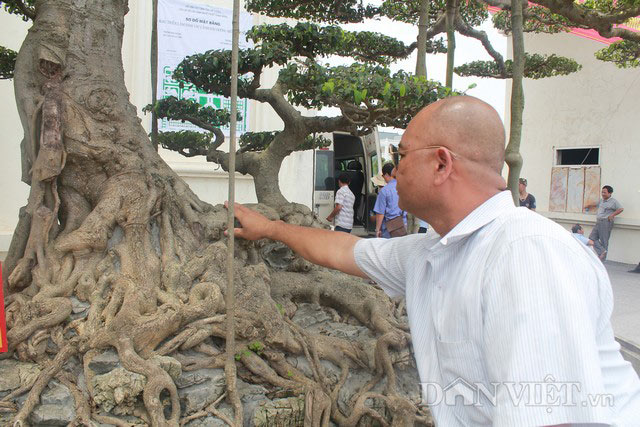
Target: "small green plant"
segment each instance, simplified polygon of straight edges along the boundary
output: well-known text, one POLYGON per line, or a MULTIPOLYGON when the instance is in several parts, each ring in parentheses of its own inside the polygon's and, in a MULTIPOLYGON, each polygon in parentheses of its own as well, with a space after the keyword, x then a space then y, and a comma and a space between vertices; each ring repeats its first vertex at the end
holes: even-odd
POLYGON ((283 307, 280 303, 275 303, 276 307, 279 313, 284 316, 285 315, 285 311, 283 307))
POLYGON ((248 350, 246 349, 236 354, 234 357, 236 361, 240 361, 244 356, 248 356, 252 353, 248 350))
POLYGON ((250 350, 259 355, 261 354, 264 349, 264 344, 259 341, 253 341, 255 342, 251 342, 248 347, 249 349, 250 350))
POLYGON ((288 370, 287 373, 287 377, 292 378, 293 376, 293 375, 292 371, 288 370))

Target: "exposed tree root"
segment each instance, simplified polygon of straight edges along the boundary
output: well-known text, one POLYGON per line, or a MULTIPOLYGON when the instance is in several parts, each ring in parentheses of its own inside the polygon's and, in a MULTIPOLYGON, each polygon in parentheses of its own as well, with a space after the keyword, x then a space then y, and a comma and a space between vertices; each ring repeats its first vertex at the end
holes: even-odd
MULTIPOLYGON (((11 306, 13 323, 10 340, 36 348, 47 338, 63 346, 62 334, 77 335, 73 345, 65 347, 31 387, 28 399, 14 419, 14 425, 25 423, 47 381, 56 376, 69 388, 76 402, 76 423, 105 422, 118 425, 129 425, 120 419, 98 414, 66 371, 60 372, 66 359, 77 351, 81 351, 88 395, 93 395, 94 375, 88 365, 105 348, 115 348, 123 367, 147 378, 141 398, 152 426, 184 425, 200 417, 213 415, 233 426, 233 421, 217 409, 220 400, 193 414, 182 416, 176 385, 155 356, 170 356, 179 362, 184 371, 224 367, 224 351, 207 343, 213 338, 220 340, 225 338, 223 300, 220 286, 224 257, 222 242, 209 244, 198 256, 181 263, 181 272, 192 285, 182 297, 176 295, 182 285, 168 289, 172 298, 159 299, 161 277, 159 257, 154 258, 150 232, 125 226, 121 236, 101 258, 90 262, 85 254, 61 277, 72 278, 76 288, 82 286, 77 269, 91 266, 95 274, 87 279, 94 289, 90 297, 91 307, 86 318, 70 321, 71 306, 68 297, 49 297, 53 284, 45 285, 31 300, 24 292, 16 295, 11 306), (24 314, 35 310, 46 315, 35 320, 24 314), (133 255, 132 250, 140 251, 147 256, 133 255), (167 392, 168 402, 160 397, 167 392), (66 324, 64 331, 56 326, 66 324)), ((331 418, 340 425, 357 425, 364 416, 385 425, 401 425, 427 419, 422 412, 398 390, 392 352, 408 347, 408 335, 395 316, 396 305, 377 289, 337 273, 316 269, 304 274, 268 269, 264 263, 249 264, 249 257, 240 256, 235 260, 238 273, 236 297, 238 301, 235 354, 237 362, 248 371, 253 379, 274 389, 305 396, 305 425, 326 426, 331 418), (302 303, 319 304, 338 322, 348 318, 371 329, 372 337, 368 346, 341 338, 308 331, 292 321, 283 308, 302 303), (352 369, 370 370, 374 376, 353 398, 353 409, 345 414, 338 404, 339 395, 352 369), (310 368, 311 376, 289 363, 287 356, 303 356, 310 368), (331 379, 325 371, 325 360, 340 370, 339 378, 331 379), (374 400, 385 405, 387 413, 381 414, 368 405, 374 400), (385 394, 370 392, 385 377, 385 394)), ((44 356, 42 351, 22 352, 25 361, 44 356)), ((245 246, 241 250, 247 254, 253 249, 245 246)), ((158 214, 156 221, 167 216, 158 214)))
MULTIPOLYGON (((15 83, 21 119, 25 130, 26 180, 32 187, 9 258, 7 281, 8 357, 40 365, 40 373, 0 400, 0 410, 18 410, 12 421, 15 426, 26 425, 46 386, 55 378, 68 388, 75 402, 75 425, 107 424, 130 426, 121 416, 134 416, 150 426, 180 426, 210 414, 231 425, 241 421, 244 412, 232 390, 237 376, 228 369, 226 383, 232 387, 222 396, 233 397, 231 405, 221 399, 183 414, 177 383, 182 372, 225 367, 225 351, 232 351, 238 378, 263 386, 267 396, 305 398, 304 424, 325 427, 331 420, 339 425, 351 426, 371 422, 395 426, 429 422, 427 414, 413 402, 396 377, 399 363, 406 361, 409 343, 402 305, 361 280, 313 267, 274 242, 236 242, 233 264, 236 308, 233 318, 235 344, 227 345, 225 294, 227 251, 224 234, 226 210, 201 202, 188 187, 156 154, 129 102, 122 75, 120 48, 126 1, 52 0, 38 3, 37 18, 17 58, 15 83), (302 304, 311 304, 334 324, 358 327, 358 338, 301 326, 295 316, 302 304), (107 375, 122 370, 137 387, 131 396, 119 389, 107 406, 97 402, 107 375), (105 374, 94 371, 92 364, 109 350, 116 350, 118 367, 105 374), (348 390, 350 375, 364 373, 373 378, 358 390, 348 390), (28 392, 25 402, 15 408, 16 397, 28 392)), ((308 208, 277 201, 277 211, 261 204, 255 207, 269 217, 303 225, 317 224, 308 208)))

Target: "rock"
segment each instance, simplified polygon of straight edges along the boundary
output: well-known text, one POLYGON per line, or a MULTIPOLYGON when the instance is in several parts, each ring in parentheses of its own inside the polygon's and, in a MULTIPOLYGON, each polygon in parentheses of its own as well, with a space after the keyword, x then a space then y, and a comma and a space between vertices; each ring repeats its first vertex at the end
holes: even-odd
POLYGON ((261 402, 269 399, 266 396, 267 390, 263 386, 247 383, 239 379, 237 383, 237 387, 243 407, 244 420, 247 427, 252 426, 250 422, 253 418, 253 415, 261 402))
POLYGON ((304 425, 305 408, 304 397, 289 397, 291 398, 278 399, 262 402, 255 412, 253 417, 252 422, 255 427, 295 427, 304 425))
POLYGON ((225 392, 225 375, 223 369, 203 369, 186 373, 179 376, 176 382, 182 410, 184 414, 191 414, 202 409, 219 398, 225 392))
POLYGON ((318 305, 306 303, 301 303, 292 319, 292 321, 300 326, 304 329, 331 321, 332 317, 328 313, 321 309, 318 305))
MULTIPOLYGON (((313 378, 313 373, 310 365, 305 355, 299 355, 297 356, 290 356, 286 358, 287 362, 302 372, 306 376, 309 378, 313 378)), ((320 365, 323 371, 323 373, 334 385, 338 382, 341 372, 339 367, 337 367, 332 363, 326 360, 321 360, 320 365)))
POLYGON ((281 243, 277 242, 267 243, 262 249, 261 252, 262 257, 269 266, 275 269, 287 269, 296 258, 296 255, 288 247, 281 243))
MULTIPOLYGON (((87 311, 90 306, 90 302, 81 301, 74 296, 71 296, 70 298, 72 305, 72 313, 77 314, 82 313, 87 311)), ((86 312, 85 315, 86 317, 86 312)))
POLYGON ((69 403, 73 404, 74 400, 67 386, 61 384, 54 380, 50 382, 48 386, 45 390, 41 395, 40 400, 43 405, 51 404, 52 405, 64 405, 69 403))
POLYGON ((65 426, 70 424, 75 417, 75 409, 73 405, 66 405, 62 406, 49 404, 47 405, 40 405, 35 408, 30 417, 30 423, 34 426, 65 426))
MULTIPOLYGON (((350 414, 352 410, 350 399, 361 390, 363 386, 367 384, 372 379, 372 375, 363 370, 352 369, 349 373, 347 380, 340 390, 338 396, 338 401, 337 401, 339 409, 345 414, 350 414)), ((381 392, 384 386, 384 382, 380 381, 371 391, 377 392, 381 392)))
POLYGON ((212 416, 209 416, 194 420, 193 420, 184 425, 186 427, 227 427, 226 423, 220 419, 212 416))
POLYGON ((41 370, 39 366, 35 364, 20 362, 13 359, 8 359, 4 360, 0 360, 0 397, 5 396, 22 385, 32 383, 39 374, 41 370))
POLYGON ((127 370, 121 367, 119 367, 105 374, 95 376, 93 379, 93 400, 104 412, 111 412, 117 415, 132 414, 138 395, 142 392, 147 381, 144 376, 127 370))
POLYGON ((184 388, 209 381, 216 380, 221 377, 222 377, 224 381, 224 369, 198 369, 198 370, 182 372, 180 376, 176 380, 176 385, 179 389, 184 388))
POLYGON ((118 355, 115 350, 110 349, 94 357, 89 364, 89 369, 91 369, 95 374, 100 375, 105 374, 121 366, 118 355))
MULTIPOLYGON (((98 415, 107 416, 121 421, 125 425, 133 427, 136 426, 144 426, 148 425, 140 418, 132 415, 123 415, 117 416, 111 413, 102 412, 98 412, 98 415)), ((113 427, 115 424, 110 424, 96 423, 95 427, 113 427)))
POLYGON ((56 381, 51 381, 48 386, 42 394, 40 399, 41 403, 35 407, 30 417, 31 424, 35 426, 67 426, 75 417, 75 402, 68 388, 56 381))

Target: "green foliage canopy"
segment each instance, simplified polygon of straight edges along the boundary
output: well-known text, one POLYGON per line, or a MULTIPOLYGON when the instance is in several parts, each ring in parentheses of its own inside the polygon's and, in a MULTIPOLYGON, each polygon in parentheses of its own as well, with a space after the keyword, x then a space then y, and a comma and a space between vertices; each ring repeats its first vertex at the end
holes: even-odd
POLYGON ((308 108, 321 108, 327 106, 338 107, 355 121, 373 121, 373 125, 391 126, 405 128, 412 116, 425 105, 451 94, 446 88, 439 83, 422 77, 417 77, 403 71, 392 74, 390 70, 383 66, 356 63, 348 66, 326 67, 312 61, 308 61, 304 64, 291 63, 280 72, 280 78, 287 90, 288 99, 292 104, 308 108))
MULTIPOLYGON (((524 32, 531 32, 552 34, 569 31, 571 26, 571 22, 561 15, 553 13, 547 8, 535 5, 531 5, 526 10, 524 23, 524 32)), ((495 27, 503 31, 507 34, 511 32, 511 12, 508 10, 503 10, 493 15, 492 20, 495 27)))
POLYGON ((35 17, 35 6, 36 0, 9 0, 7 1, 0 1, 0 7, 3 7, 8 13, 13 14, 20 15, 25 22, 35 17))
POLYGON ((262 43, 259 50, 284 49, 291 53, 291 56, 300 56, 312 58, 334 55, 353 58, 358 61, 387 64, 398 58, 405 58, 411 52, 404 43, 394 38, 377 33, 365 31, 358 32, 346 31, 337 26, 321 26, 310 23, 298 23, 294 28, 285 23, 278 25, 271 25, 265 24, 253 27, 248 33, 247 37, 258 43, 262 43))
MULTIPOLYGON (((397 1, 395 0, 385 0, 380 8, 380 14, 388 17, 394 20, 411 24, 417 25, 419 16, 420 0, 397 1)), ((462 1, 459 7, 459 13, 462 19, 469 25, 473 27, 481 25, 489 16, 488 5, 482 1, 476 0, 462 1)), ((446 5, 446 0, 436 0, 430 2, 428 25, 430 27, 445 13, 446 5)))
MULTIPOLYGON (((555 55, 525 54, 525 62, 524 77, 534 79, 556 76, 567 75, 579 70, 583 67, 572 59, 555 55)), ((505 63, 505 75, 501 74, 495 61, 475 61, 455 68, 455 72, 459 75, 464 76, 493 77, 491 78, 512 78, 512 71, 513 61, 507 60, 505 63)))
POLYGON ((608 47, 596 52, 596 58, 605 61, 613 62, 614 64, 620 68, 631 68, 640 66, 640 43, 626 40, 622 40, 608 46, 608 47))
POLYGON ((259 13, 272 17, 278 17, 291 18, 301 20, 312 20, 330 23, 354 23, 361 22, 365 19, 375 17, 379 12, 377 7, 363 4, 362 0, 312 0, 308 1, 292 0, 247 0, 245 6, 248 11, 259 13))
MULTIPOLYGON (((158 118, 167 118, 175 120, 190 121, 198 121, 209 126, 218 127, 228 124, 230 121, 230 112, 225 109, 215 109, 209 106, 204 107, 192 100, 179 100, 175 97, 171 96, 158 101, 155 105, 148 105, 143 108, 144 112, 154 111, 158 118)), ((242 120, 241 114, 238 114, 238 120, 242 120)))
POLYGON ((13 74, 15 66, 16 56, 17 58, 17 52, 7 48, 0 46, 0 79, 9 79, 13 78, 13 74))

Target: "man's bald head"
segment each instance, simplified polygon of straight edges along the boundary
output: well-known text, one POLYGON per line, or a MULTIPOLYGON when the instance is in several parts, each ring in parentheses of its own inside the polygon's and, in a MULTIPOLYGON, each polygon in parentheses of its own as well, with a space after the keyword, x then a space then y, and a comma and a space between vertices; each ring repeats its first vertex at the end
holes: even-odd
POLYGON ((501 119, 495 109, 485 102, 477 98, 469 96, 455 96, 440 100, 426 107, 418 113, 409 126, 415 126, 413 130, 420 136, 420 146, 443 145, 465 158, 488 166, 497 173, 501 174, 504 161, 505 133, 501 119))

